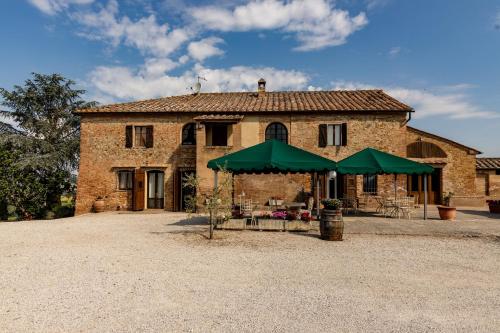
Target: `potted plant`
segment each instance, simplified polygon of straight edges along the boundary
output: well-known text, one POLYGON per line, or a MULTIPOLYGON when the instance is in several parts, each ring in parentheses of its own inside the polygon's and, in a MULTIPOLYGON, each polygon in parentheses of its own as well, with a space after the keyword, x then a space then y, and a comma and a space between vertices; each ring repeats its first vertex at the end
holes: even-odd
POLYGON ((437 206, 441 220, 454 220, 456 217, 456 209, 455 207, 451 207, 451 200, 455 193, 451 192, 446 193, 443 193, 442 199, 443 205, 437 206))
POLYGON ((489 208, 490 213, 499 214, 500 214, 500 200, 487 200, 487 201, 489 208))
POLYGON ((94 212, 97 213, 104 212, 105 208, 105 202, 103 197, 102 196, 98 196, 94 202, 93 205, 94 212))
POLYGON ((322 240, 337 241, 341 241, 343 236, 344 223, 343 222, 341 209, 342 205, 341 201, 337 199, 326 199, 322 201, 324 208, 322 211, 320 222, 320 232, 322 240))

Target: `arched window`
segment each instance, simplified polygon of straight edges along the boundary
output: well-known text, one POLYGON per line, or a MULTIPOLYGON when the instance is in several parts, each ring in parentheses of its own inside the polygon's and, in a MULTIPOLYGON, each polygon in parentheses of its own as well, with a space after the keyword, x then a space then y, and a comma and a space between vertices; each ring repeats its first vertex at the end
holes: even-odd
POLYGON ((429 142, 417 141, 412 143, 407 146, 407 157, 412 158, 446 158, 447 154, 437 145, 429 142))
POLYGON ((182 145, 196 145, 196 128, 195 123, 189 123, 185 125, 184 126, 182 130, 182 145))
POLYGON ((265 137, 265 141, 274 139, 280 141, 284 143, 288 143, 288 133, 287 129, 283 124, 279 123, 272 123, 266 128, 265 137))

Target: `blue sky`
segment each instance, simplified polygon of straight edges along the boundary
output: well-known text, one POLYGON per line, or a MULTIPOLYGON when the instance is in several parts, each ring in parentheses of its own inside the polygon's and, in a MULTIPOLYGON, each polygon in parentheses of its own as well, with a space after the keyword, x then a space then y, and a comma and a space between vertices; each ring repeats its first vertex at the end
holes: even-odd
POLYGON ((485 0, 472 2, 468 0, 351 0, 257 0, 249 1, 227 0, 212 1, 170 0, 149 1, 145 0, 5 0, 0 2, 0 25, 3 31, 0 58, 0 87, 11 89, 14 84, 21 84, 32 72, 49 73, 57 72, 78 82, 79 86, 87 90, 87 98, 106 103, 188 93, 197 75, 205 76, 202 91, 230 91, 255 90, 258 77, 266 77, 270 90, 345 89, 380 88, 415 108, 416 112, 410 125, 454 140, 485 152, 484 156, 500 156, 500 2, 485 0))

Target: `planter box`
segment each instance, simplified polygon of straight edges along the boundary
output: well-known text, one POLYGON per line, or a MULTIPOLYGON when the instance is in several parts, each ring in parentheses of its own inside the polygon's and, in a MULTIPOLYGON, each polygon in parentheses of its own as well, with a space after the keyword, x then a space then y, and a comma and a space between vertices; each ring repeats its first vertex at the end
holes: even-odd
POLYGON ((258 219, 258 224, 256 229, 261 230, 284 230, 284 223, 286 223, 286 221, 285 220, 275 219, 258 219))
POLYGON ((228 229, 234 229, 239 230, 246 229, 246 224, 247 220, 246 218, 244 219, 231 219, 222 223, 218 223, 216 226, 217 229, 223 229, 221 230, 228 229))
POLYGON ((294 220, 292 221, 285 221, 285 230, 288 231, 308 231, 311 229, 311 225, 310 223, 299 220, 294 220))

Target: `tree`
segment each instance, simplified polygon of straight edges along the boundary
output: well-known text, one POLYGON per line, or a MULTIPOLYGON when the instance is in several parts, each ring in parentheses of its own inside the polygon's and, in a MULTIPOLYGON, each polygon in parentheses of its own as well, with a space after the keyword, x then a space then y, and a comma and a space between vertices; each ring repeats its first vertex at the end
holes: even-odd
MULTIPOLYGON (((57 74, 48 75, 32 73, 32 78, 25 81, 24 86, 14 86, 12 92, 0 87, 0 94, 3 98, 2 105, 8 107, 10 111, 0 111, 0 115, 14 123, 0 122, 0 143, 14 152, 9 158, 13 161, 12 168, 20 174, 26 174, 32 182, 32 186, 24 182, 11 183, 17 187, 24 186, 24 188, 12 189, 9 196, 10 200, 15 200, 12 194, 20 195, 24 189, 24 194, 28 197, 38 191, 30 191, 42 187, 45 193, 43 203, 30 208, 30 212, 38 210, 37 215, 44 209, 50 209, 59 204, 61 195, 72 188, 71 175, 77 168, 79 159, 79 145, 80 123, 79 117, 73 113, 78 109, 95 106, 96 102, 85 102, 81 97, 86 91, 73 88, 74 82, 57 74)), ((21 210, 26 210, 28 203, 21 200, 16 203, 25 207, 15 207, 21 210)), ((2 181, 14 181, 12 174, 10 178, 2 181)))
POLYGON ((205 212, 209 214, 209 239, 213 239, 213 235, 214 225, 220 220, 230 219, 232 212, 232 193, 233 179, 232 175, 225 166, 219 168, 218 172, 221 177, 221 182, 216 185, 212 190, 207 193, 202 194, 200 187, 201 179, 196 175, 187 175, 183 180, 184 187, 192 190, 195 194, 186 197, 186 210, 188 213, 192 213, 196 211, 198 207, 204 208, 205 212))

